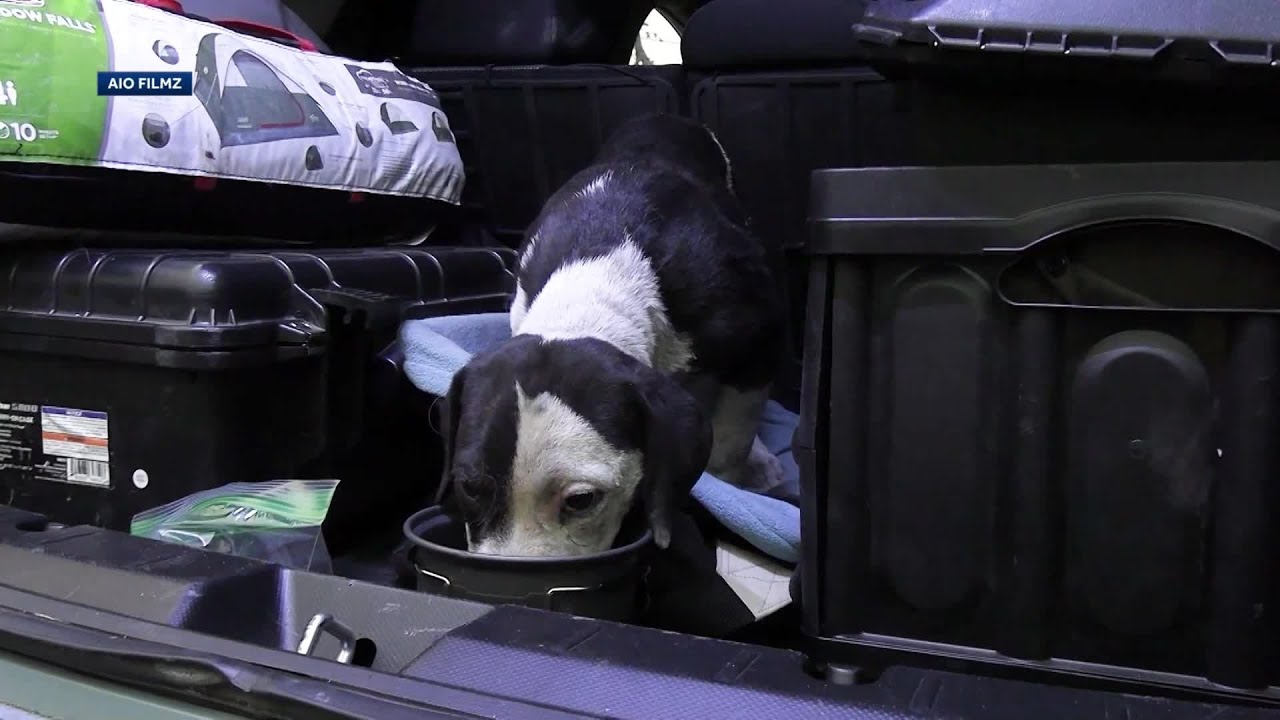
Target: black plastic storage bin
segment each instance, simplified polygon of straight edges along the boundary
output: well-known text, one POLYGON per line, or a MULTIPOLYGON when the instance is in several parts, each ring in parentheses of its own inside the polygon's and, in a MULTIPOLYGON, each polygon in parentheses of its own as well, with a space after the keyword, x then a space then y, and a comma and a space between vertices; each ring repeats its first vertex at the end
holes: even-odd
POLYGON ((873 0, 866 2, 863 17, 850 28, 862 55, 878 61, 939 69, 948 73, 975 70, 1054 72, 1070 67, 1073 75, 1092 70, 1122 82, 1164 80, 1195 85, 1257 84, 1267 88, 1274 82, 1275 42, 1280 35, 1280 21, 1271 0, 1242 0, 1232 3, 1202 3, 1186 0, 1164 3, 1156 13, 1146 0, 1095 0, 1066 4, 1042 0, 1005 4, 994 10, 985 0, 873 0))
POLYGON ((513 287, 510 250, 408 248, 319 251, 243 252, 127 250, 14 251, 0 257, 0 452, 0 497, 8 504, 47 515, 52 521, 127 530, 133 514, 200 490, 231 482, 291 478, 339 477, 342 481, 327 525, 348 530, 378 508, 418 508, 431 497, 439 473, 423 469, 433 437, 426 416, 413 408, 414 392, 399 370, 394 341, 402 317, 505 310, 513 287))
POLYGON ((1049 673, 1064 681, 1102 679, 1154 691, 1245 696, 1268 703, 1280 701, 1276 557, 1280 556, 1280 401, 1276 381, 1280 355, 1280 163, 1121 164, 825 170, 813 175, 809 290, 801 422, 795 440, 803 485, 802 607, 809 654, 836 679, 898 663, 986 664, 984 672, 1049 673))

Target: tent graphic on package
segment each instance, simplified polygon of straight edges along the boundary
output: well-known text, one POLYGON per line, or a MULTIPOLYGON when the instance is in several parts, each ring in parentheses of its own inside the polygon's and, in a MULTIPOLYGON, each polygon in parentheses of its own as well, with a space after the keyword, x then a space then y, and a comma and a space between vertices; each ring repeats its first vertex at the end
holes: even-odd
POLYGON ((201 39, 197 51, 194 93, 206 109, 220 137, 222 147, 226 147, 300 138, 338 135, 338 131, 314 99, 295 82, 278 71, 234 36, 222 33, 211 33, 201 39))

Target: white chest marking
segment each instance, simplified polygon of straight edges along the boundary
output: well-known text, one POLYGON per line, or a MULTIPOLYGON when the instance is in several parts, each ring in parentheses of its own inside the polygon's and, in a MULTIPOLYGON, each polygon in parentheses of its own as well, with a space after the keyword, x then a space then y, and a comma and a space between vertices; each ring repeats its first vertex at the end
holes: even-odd
POLYGON ((606 187, 612 178, 612 170, 607 170, 588 183, 581 189, 574 194, 584 198, 601 193, 606 187))
POLYGON ((569 263, 554 272, 533 302, 529 304, 523 287, 518 285, 511 315, 512 334, 540 335, 548 339, 596 338, 610 343, 649 366, 669 372, 687 369, 693 358, 691 342, 672 327, 659 291, 657 278, 649 261, 629 238, 604 256, 569 263))

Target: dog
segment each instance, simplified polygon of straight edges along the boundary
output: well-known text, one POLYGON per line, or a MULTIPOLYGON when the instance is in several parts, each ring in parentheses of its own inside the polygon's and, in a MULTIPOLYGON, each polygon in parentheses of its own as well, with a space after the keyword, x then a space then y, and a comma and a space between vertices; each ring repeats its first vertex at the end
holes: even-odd
POLYGON ((600 552, 612 546, 633 504, 642 510, 657 547, 668 548, 673 517, 704 470, 740 487, 761 491, 781 481, 781 465, 755 435, 780 360, 785 330, 781 259, 752 233, 734 192, 730 160, 713 132, 696 122, 664 114, 630 120, 609 137, 591 166, 575 175, 551 197, 527 231, 519 251, 516 292, 510 309, 511 339, 476 356, 455 376, 444 400, 444 482, 451 484, 471 552, 509 556, 570 556, 600 552))

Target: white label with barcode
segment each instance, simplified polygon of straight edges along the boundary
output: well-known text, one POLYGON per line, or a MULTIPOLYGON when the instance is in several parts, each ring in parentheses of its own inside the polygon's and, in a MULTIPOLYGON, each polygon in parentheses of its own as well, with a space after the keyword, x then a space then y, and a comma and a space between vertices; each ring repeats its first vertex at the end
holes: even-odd
POLYGON ((67 482, 106 486, 110 484, 109 463, 73 458, 67 458, 67 482))
POLYGON ((66 481, 99 486, 110 486, 109 462, 110 458, 108 416, 106 412, 53 406, 42 406, 40 410, 42 451, 47 456, 66 459, 66 481))

